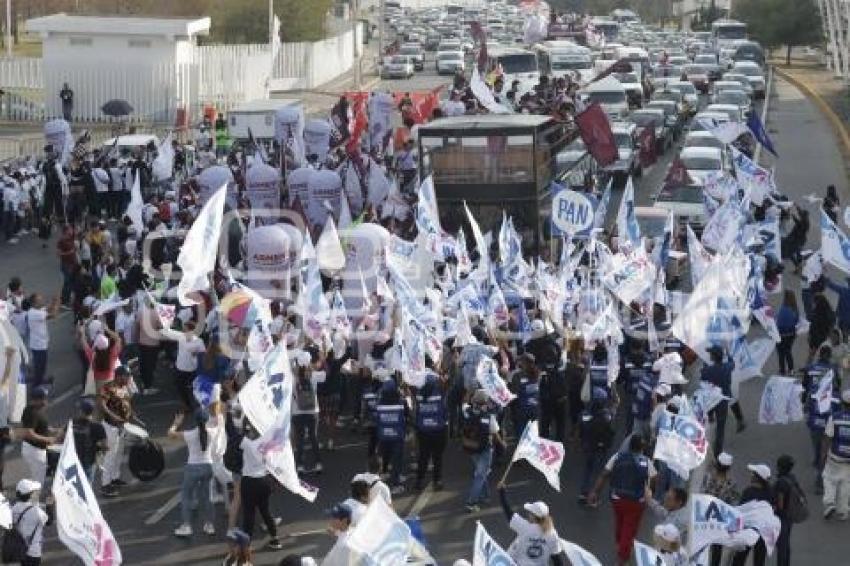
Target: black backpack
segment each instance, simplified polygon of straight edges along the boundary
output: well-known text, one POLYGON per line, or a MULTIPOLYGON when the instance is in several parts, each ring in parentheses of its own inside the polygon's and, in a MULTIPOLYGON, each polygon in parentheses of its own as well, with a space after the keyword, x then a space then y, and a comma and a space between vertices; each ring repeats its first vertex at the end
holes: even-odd
POLYGON ((6 530, 3 535, 2 548, 0 552, 3 564, 14 564, 19 563, 25 559, 31 543, 36 533, 40 527, 36 527, 26 540, 17 527, 26 513, 36 507, 33 505, 23 511, 10 529, 6 530))
POLYGON ((786 504, 787 516, 792 523, 801 523, 807 520, 810 513, 806 496, 795 479, 791 478, 785 478, 789 485, 788 496, 788 500, 786 504))
POLYGON ((470 411, 463 413, 463 420, 461 430, 461 443, 464 451, 471 454, 483 452, 487 448, 489 440, 489 431, 485 434, 482 428, 481 420, 484 415, 470 411))

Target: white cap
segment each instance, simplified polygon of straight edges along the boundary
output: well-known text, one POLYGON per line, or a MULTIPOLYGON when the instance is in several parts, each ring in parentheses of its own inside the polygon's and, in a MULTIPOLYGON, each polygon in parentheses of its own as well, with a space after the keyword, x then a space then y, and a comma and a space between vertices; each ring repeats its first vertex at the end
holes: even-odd
POLYGON ((300 367, 308 367, 312 360, 312 357, 309 352, 302 350, 295 355, 296 364, 300 367))
POLYGON ((733 462, 733 456, 726 452, 722 452, 717 458, 717 462, 721 465, 726 467, 731 466, 733 462))
POLYGON ((850 389, 846 389, 842 391, 841 396, 841 400, 845 403, 846 403, 850 404, 850 389))
POLYGON ((771 471, 768 465, 762 464, 748 464, 747 469, 765 481, 769 480, 771 476, 771 471))
POLYGON ((669 396, 672 392, 671 386, 666 383, 660 383, 655 389, 655 393, 663 397, 669 396))
POLYGON ((526 511, 531 514, 538 518, 543 518, 549 516, 549 508, 543 501, 537 501, 532 503, 527 503, 523 506, 526 511))
POLYGON ((17 483, 16 490, 17 493, 23 495, 29 495, 36 491, 41 490, 41 485, 39 482, 29 479, 22 479, 17 483))
POLYGON ((673 543, 675 542, 679 542, 680 538, 680 533, 678 528, 674 525, 670 523, 660 524, 655 527, 654 532, 655 536, 665 541, 673 543))
POLYGON ((465 559, 458 559, 454 561, 452 566, 471 566, 471 563, 465 559))
POLYGON ((531 324, 531 330, 534 332, 542 332, 545 330, 545 326, 542 320, 539 319, 535 319, 531 324))
POLYGON ((109 345, 109 341, 107 337, 103 334, 98 334, 93 341, 93 345, 95 350, 104 350, 108 349, 109 345))

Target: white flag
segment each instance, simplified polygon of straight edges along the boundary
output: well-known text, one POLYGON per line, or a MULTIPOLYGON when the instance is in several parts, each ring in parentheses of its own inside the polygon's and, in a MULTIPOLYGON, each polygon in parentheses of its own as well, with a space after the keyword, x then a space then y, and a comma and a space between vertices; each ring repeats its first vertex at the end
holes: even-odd
POLYGON ((317 260, 311 260, 307 267, 306 279, 304 284, 304 288, 298 298, 299 309, 303 318, 304 333, 312 340, 318 344, 329 328, 327 326, 330 315, 330 306, 323 290, 318 264, 317 260))
POLYGON ((347 541, 349 547, 363 556, 363 560, 355 563, 372 566, 398 566, 406 563, 411 551, 413 539, 410 529, 406 523, 398 517, 391 507, 381 497, 377 497, 369 505, 367 509, 351 533, 347 541))
MULTIPOLYGON (((710 545, 715 544, 730 546, 735 543, 737 536, 745 532, 743 516, 737 508, 724 502, 716 497, 704 494, 692 494, 691 498, 689 526, 688 530, 690 539, 690 555, 694 556, 710 545)), ((758 534, 750 531, 751 542, 744 546, 750 546, 758 540, 758 534)))
POLYGON ((819 413, 824 414, 829 412, 832 406, 834 373, 831 369, 821 377, 818 386, 815 396, 819 413))
POLYGON ((279 412, 284 409, 284 403, 290 403, 291 392, 284 389, 286 385, 286 375, 291 372, 287 355, 283 352, 284 346, 282 341, 268 353, 259 369, 257 369, 239 391, 238 396, 239 403, 252 426, 261 434, 273 427, 279 412))
POLYGON ((665 461, 672 470, 683 479, 687 479, 690 471, 696 468, 705 460, 708 444, 703 425, 695 418, 670 413, 665 410, 659 420, 656 445, 653 458, 665 461))
POLYGON ((634 188, 631 175, 629 176, 624 191, 618 212, 617 219, 618 243, 620 251, 637 249, 640 244, 640 231, 635 212, 634 188))
POLYGON ((173 134, 170 130, 168 134, 159 145, 157 151, 157 156, 151 165, 152 174, 154 179, 158 181, 164 181, 172 178, 174 163, 174 151, 172 145, 173 134))
POLYGON ((316 254, 319 267, 323 272, 332 273, 340 271, 345 265, 345 254, 342 248, 337 230, 332 215, 329 214, 326 221, 324 228, 316 244, 316 254))
POLYGON ((470 80, 470 87, 474 96, 491 114, 512 114, 511 110, 500 104, 496 101, 493 94, 488 86, 482 79, 477 69, 478 68, 474 68, 470 80))
POLYGON ((490 399, 496 403, 501 407, 505 407, 517 397, 509 390, 507 385, 499 374, 497 364, 490 358, 482 358, 479 362, 477 367, 476 376, 480 387, 484 389, 490 399))
POLYGON ((825 212, 821 209, 821 255, 824 262, 829 263, 846 273, 850 273, 850 240, 839 227, 838 228, 825 212))
POLYGON ((576 544, 560 538, 560 545, 561 549, 566 555, 572 566, 602 566, 601 562, 592 554, 583 548, 576 544))
POLYGON ((142 211, 144 205, 140 189, 140 177, 138 171, 135 176, 133 185, 131 189, 130 201, 127 207, 126 214, 131 220, 135 233, 136 238, 140 241, 144 230, 143 216, 142 211))
POLYGON ((639 542, 635 539, 634 544, 635 566, 666 566, 667 563, 661 554, 653 548, 645 544, 639 542))
POLYGON ((687 235, 688 252, 691 269, 692 283, 693 287, 696 287, 714 258, 712 254, 707 251, 697 237, 689 223, 686 227, 687 235))
POLYGON ((746 126, 738 122, 729 121, 725 122, 720 122, 713 118, 698 118, 697 121, 709 132, 725 144, 730 144, 743 134, 748 132, 746 126))
POLYGON ((55 518, 59 539, 87 566, 119 566, 122 561, 121 552, 110 528, 102 515, 95 496, 85 472, 78 458, 74 442, 73 423, 69 422, 58 464, 53 478, 52 493, 55 500, 55 518))
POLYGON ((701 240, 704 245, 717 252, 729 249, 738 239, 742 228, 746 220, 746 216, 740 204, 731 198, 720 207, 708 221, 704 229, 701 240))
POLYGON ((516 566, 515 562, 511 557, 489 534, 480 522, 476 520, 476 531, 474 541, 474 545, 472 566, 516 566))
POLYGON ((528 422, 513 456, 512 461, 524 459, 541 472, 553 488, 560 491, 560 471, 565 453, 562 443, 544 439, 539 436, 537 421, 532 420, 528 422))
POLYGON ((613 255, 607 270, 603 277, 604 284, 626 305, 630 304, 652 288, 657 270, 654 264, 641 247, 630 250, 628 254, 618 253, 613 255))
POLYGON ((215 268, 227 189, 226 183, 220 187, 206 203, 188 231, 176 263, 182 270, 181 279, 178 286, 178 297, 181 305, 187 307, 198 303, 187 297, 187 293, 197 290, 206 289, 208 285, 207 275, 215 268))
POLYGON ((795 378, 779 376, 771 376, 765 385, 760 403, 759 418, 759 424, 786 424, 803 420, 803 410, 801 396, 803 388, 795 378))

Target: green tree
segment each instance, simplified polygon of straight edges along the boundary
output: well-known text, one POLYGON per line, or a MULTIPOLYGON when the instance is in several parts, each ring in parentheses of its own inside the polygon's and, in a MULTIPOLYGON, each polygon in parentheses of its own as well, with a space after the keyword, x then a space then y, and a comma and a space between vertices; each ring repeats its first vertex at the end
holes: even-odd
MULTIPOLYGON (((218 42, 239 43, 257 43, 266 42, 268 38, 268 0, 214 0, 210 13, 212 21, 211 39, 218 42)), ((332 0, 275 0, 274 4, 275 12, 281 22, 281 39, 286 42, 315 41, 325 38, 325 24, 328 12, 332 4, 332 0)))
POLYGON ((733 6, 733 17, 748 24, 750 35, 759 41, 768 50, 784 45, 786 49, 786 64, 790 65, 792 47, 821 43, 823 36, 820 13, 814 0, 737 0, 733 6))

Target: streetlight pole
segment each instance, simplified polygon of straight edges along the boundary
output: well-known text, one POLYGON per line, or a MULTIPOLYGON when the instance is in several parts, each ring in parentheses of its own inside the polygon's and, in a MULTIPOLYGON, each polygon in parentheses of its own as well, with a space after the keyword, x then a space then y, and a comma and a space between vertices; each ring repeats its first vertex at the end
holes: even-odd
POLYGON ((5 39, 6 43, 6 53, 7 57, 12 57, 12 21, 11 0, 6 0, 6 35, 5 39))
POLYGON ((269 0, 269 42, 270 48, 274 43, 274 33, 275 29, 274 18, 274 0, 269 0))
POLYGON ((354 77, 354 84, 356 89, 359 90, 361 83, 360 55, 357 35, 358 22, 357 18, 358 4, 358 0, 351 0, 351 6, 350 4, 351 13, 350 15, 352 23, 352 38, 354 77))

